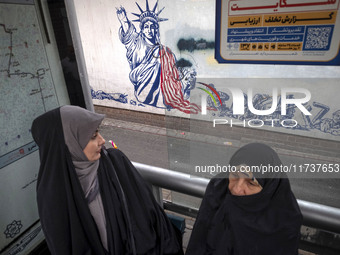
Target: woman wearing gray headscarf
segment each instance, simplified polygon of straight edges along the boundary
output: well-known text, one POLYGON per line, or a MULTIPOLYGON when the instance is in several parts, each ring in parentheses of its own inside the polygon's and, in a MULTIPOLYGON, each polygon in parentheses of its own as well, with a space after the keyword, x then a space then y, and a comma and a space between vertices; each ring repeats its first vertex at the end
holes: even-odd
POLYGON ((64 255, 71 254, 75 255, 80 254, 182 254, 182 250, 174 229, 162 209, 154 199, 151 191, 129 160, 119 149, 103 149, 105 141, 97 130, 104 116, 73 106, 64 106, 48 112, 35 119, 32 126, 33 137, 39 147, 40 159, 41 163, 39 173, 37 187, 37 198, 39 215, 48 246, 52 254, 64 255))

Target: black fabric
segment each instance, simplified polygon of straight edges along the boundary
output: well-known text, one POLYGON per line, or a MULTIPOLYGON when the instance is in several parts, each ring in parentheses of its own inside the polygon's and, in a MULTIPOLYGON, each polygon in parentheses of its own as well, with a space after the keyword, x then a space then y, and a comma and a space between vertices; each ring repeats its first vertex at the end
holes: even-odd
POLYGON ((164 212, 154 199, 151 191, 129 160, 120 150, 102 150, 98 173, 99 187, 102 198, 106 216, 109 250, 108 252, 104 249, 95 223, 92 217, 74 168, 70 154, 64 140, 59 108, 46 113, 34 120, 32 127, 33 138, 38 145, 41 163, 37 183, 37 198, 39 215, 48 246, 52 254, 63 255, 93 254, 97 255, 108 254, 122 255, 127 254, 183 254, 182 250, 176 237, 175 232, 164 212))
POLYGON ((242 147, 236 151, 230 160, 229 164, 232 166, 246 165, 247 166, 253 167, 254 171, 252 171, 254 177, 258 180, 259 184, 263 187, 269 182, 273 182, 277 183, 280 178, 287 178, 286 174, 282 171, 260 171, 265 169, 263 168, 269 169, 275 167, 280 168, 278 167, 283 165, 279 157, 275 151, 267 145, 259 143, 251 143, 242 147), (255 170, 261 170, 258 172, 255 170))
MULTIPOLYGON (((212 179, 208 185, 190 239, 187 250, 186 255, 218 255, 222 254, 227 255, 294 255, 298 254, 298 245, 302 220, 302 216, 296 200, 291 190, 289 181, 284 174, 269 174, 260 176, 260 180, 263 188, 261 192, 253 195, 243 196, 233 196, 228 189, 229 181, 226 174, 220 174, 212 179)), ((245 164, 249 166, 265 164, 280 165, 281 161, 275 151, 263 144, 254 143, 246 145, 237 151, 230 160, 230 164, 236 166, 241 164, 245 164)))

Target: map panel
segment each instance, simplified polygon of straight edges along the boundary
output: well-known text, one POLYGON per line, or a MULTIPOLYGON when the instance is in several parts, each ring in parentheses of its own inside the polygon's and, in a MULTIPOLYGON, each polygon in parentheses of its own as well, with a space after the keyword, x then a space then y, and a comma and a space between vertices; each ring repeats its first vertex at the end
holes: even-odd
POLYGON ((31 134, 31 127, 33 119, 45 112, 58 106, 59 104, 46 53, 42 33, 39 24, 35 5, 17 5, 0 3, 0 121, 1 125, 0 140, 0 169, 14 161, 19 159, 37 149, 31 134))

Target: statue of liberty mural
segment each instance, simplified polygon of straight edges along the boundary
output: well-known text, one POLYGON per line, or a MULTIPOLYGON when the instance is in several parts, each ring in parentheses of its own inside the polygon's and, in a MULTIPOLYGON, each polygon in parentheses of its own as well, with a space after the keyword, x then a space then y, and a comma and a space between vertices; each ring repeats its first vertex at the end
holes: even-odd
POLYGON ((151 11, 149 7, 148 0, 146 0, 146 10, 143 10, 136 2, 141 14, 132 13, 139 18, 133 22, 139 22, 140 33, 138 33, 134 25, 128 18, 124 7, 117 8, 117 16, 121 24, 119 32, 119 37, 121 41, 125 46, 127 50, 126 56, 131 70, 129 76, 130 80, 134 86, 135 97, 140 103, 160 108, 174 108, 186 113, 198 113, 200 110, 198 106, 190 103, 187 99, 187 90, 188 84, 182 84, 178 68, 176 66, 176 61, 175 56, 170 49, 164 46, 160 43, 159 32, 159 23, 168 19, 158 17, 164 8, 156 12, 158 1, 151 11))

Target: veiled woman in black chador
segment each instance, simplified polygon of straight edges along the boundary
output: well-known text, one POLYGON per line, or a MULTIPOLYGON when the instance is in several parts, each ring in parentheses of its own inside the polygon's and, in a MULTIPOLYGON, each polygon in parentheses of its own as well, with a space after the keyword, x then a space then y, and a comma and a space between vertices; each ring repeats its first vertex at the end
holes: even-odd
POLYGON ((176 238, 176 232, 162 209, 154 199, 151 191, 129 160, 120 150, 102 148, 105 141, 97 130, 104 116, 73 106, 64 106, 48 112, 35 119, 32 126, 32 134, 39 147, 40 159, 41 163, 37 183, 37 198, 39 215, 48 246, 52 255, 78 255, 83 254, 92 255, 154 254, 183 254, 180 243, 180 239, 176 238))
POLYGON ((272 174, 266 173, 262 174, 253 170, 268 166, 279 168, 282 164, 276 152, 268 146, 260 143, 253 143, 241 147, 232 157, 230 161, 231 169, 238 171, 218 175, 209 182, 192 233, 187 250, 186 255, 285 255, 297 255, 302 217, 298 204, 291 190, 289 181, 286 175, 280 172, 272 174))

